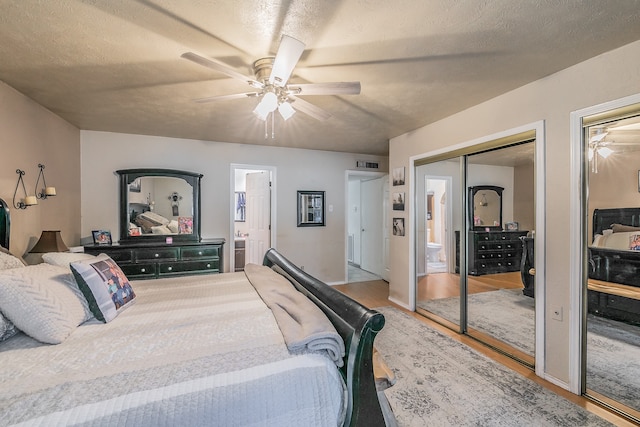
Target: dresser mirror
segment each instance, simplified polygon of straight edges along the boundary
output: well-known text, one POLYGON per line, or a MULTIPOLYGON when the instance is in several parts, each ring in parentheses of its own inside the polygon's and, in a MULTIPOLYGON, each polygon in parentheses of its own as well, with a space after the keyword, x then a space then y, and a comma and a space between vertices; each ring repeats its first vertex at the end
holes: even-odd
POLYGON ((115 171, 119 178, 120 200, 120 243, 147 242, 157 242, 162 241, 169 242, 200 241, 200 186, 202 174, 166 169, 129 169, 115 171))
POLYGON ((483 185, 479 186, 469 187, 469 203, 470 223, 473 230, 483 230, 487 229, 494 230, 502 230, 502 193, 504 188, 496 186, 483 185))

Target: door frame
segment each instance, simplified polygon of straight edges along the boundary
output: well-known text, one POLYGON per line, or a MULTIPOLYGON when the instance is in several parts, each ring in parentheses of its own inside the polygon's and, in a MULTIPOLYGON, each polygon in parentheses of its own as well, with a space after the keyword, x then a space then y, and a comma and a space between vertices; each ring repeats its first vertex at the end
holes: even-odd
POLYGON ((583 119, 589 116, 623 108, 629 106, 640 103, 640 93, 571 112, 570 117, 570 143, 571 153, 570 176, 574 179, 570 194, 570 281, 569 340, 569 360, 582 363, 570 363, 569 370, 569 391, 579 395, 583 394, 586 364, 586 355, 584 344, 586 337, 586 321, 584 283, 587 278, 583 266, 583 248, 586 243, 586 217, 585 212, 587 208, 586 186, 587 178, 585 171, 585 145, 583 129, 583 119))
MULTIPOLYGON (((347 207, 344 212, 344 222, 345 226, 344 233, 344 283, 348 283, 348 270, 349 266, 348 261, 348 234, 349 212, 349 181, 350 177, 361 177, 363 179, 374 179, 383 177, 389 173, 387 172, 363 171, 359 170, 345 170, 345 177, 344 186, 345 190, 345 206, 347 207)), ((381 249, 383 261, 385 253, 384 249, 381 244, 380 248, 381 249)), ((383 213, 383 219, 384 217, 384 211, 383 213)))
POLYGON ((270 206, 270 246, 276 249, 276 238, 277 232, 276 227, 277 197, 276 173, 277 169, 275 166, 271 166, 248 164, 242 164, 232 163, 230 167, 229 224, 229 268, 231 272, 235 271, 235 260, 233 242, 234 242, 235 192, 235 186, 236 182, 235 178, 236 170, 269 171, 271 178, 270 206))

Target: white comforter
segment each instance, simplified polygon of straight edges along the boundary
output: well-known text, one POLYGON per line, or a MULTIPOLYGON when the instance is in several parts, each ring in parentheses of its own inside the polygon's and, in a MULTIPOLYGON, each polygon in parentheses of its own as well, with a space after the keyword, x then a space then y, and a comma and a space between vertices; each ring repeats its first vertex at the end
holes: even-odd
POLYGON ((273 316, 242 273, 224 274, 133 282, 138 301, 109 324, 92 321, 83 324, 61 345, 43 345, 22 334, 0 344, 0 425, 43 425, 193 426, 202 425, 225 426, 301 426, 339 425, 342 421, 344 404, 344 385, 334 364, 327 358, 317 355, 292 356, 288 351, 273 316))

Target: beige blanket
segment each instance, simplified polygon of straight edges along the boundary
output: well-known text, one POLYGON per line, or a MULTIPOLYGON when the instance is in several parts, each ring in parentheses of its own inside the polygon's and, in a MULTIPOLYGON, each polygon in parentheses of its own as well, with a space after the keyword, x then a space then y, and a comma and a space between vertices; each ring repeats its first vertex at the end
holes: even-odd
POLYGON ((309 352, 326 354, 339 367, 343 366, 345 353, 344 341, 322 311, 305 296, 301 293, 285 278, 267 267, 249 263, 245 268, 245 274, 267 306, 271 309, 281 331, 288 348, 292 353, 304 353, 309 352))

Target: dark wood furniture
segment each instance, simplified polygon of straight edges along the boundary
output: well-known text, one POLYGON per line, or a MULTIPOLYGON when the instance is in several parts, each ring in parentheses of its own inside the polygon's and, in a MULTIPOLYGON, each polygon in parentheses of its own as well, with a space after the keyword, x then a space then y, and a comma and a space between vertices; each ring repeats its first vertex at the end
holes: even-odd
MULTIPOLYGON (((519 238, 527 235, 528 231, 468 231, 468 242, 470 249, 468 257, 468 273, 475 276, 516 271, 520 271, 522 252, 522 244, 519 238)), ((460 254, 460 238, 459 231, 456 231, 456 253, 460 254)), ((456 258, 456 272, 459 272, 459 255, 456 258)))
POLYGON ((522 251, 520 268, 523 285, 523 294, 530 297, 535 297, 535 272, 534 239, 533 237, 520 236, 520 240, 522 241, 522 251))
MULTIPOLYGON (((588 247, 588 275, 589 279, 588 296, 588 309, 590 313, 617 320, 640 325, 640 264, 640 251, 622 250, 592 247, 588 247), (612 291, 620 287, 616 284, 625 285, 626 293, 612 291), (629 291, 636 287, 638 295, 630 296, 629 291), (602 286, 602 282, 609 283, 609 286, 602 286)), ((640 227, 640 208, 614 208, 612 209, 595 209, 593 215, 592 242, 596 234, 602 234, 603 230, 612 228, 612 224, 620 224, 635 227, 640 227)))
POLYGON ((345 342, 347 353, 344 358, 344 365, 340 370, 348 390, 347 415, 344 426, 376 426, 395 425, 393 414, 388 411, 383 411, 382 407, 389 407, 385 395, 377 390, 373 369, 373 345, 375 337, 383 328, 385 320, 382 314, 374 310, 368 309, 361 304, 304 272, 273 249, 269 249, 265 255, 263 264, 268 266, 288 279, 297 289, 311 300, 325 313, 345 342))
POLYGON ((150 242, 145 241, 132 243, 109 245, 89 245, 84 247, 85 252, 94 255, 105 253, 115 261, 129 279, 148 279, 186 275, 220 273, 223 269, 223 251, 224 239, 211 239, 198 242, 181 242, 170 244, 150 242))

